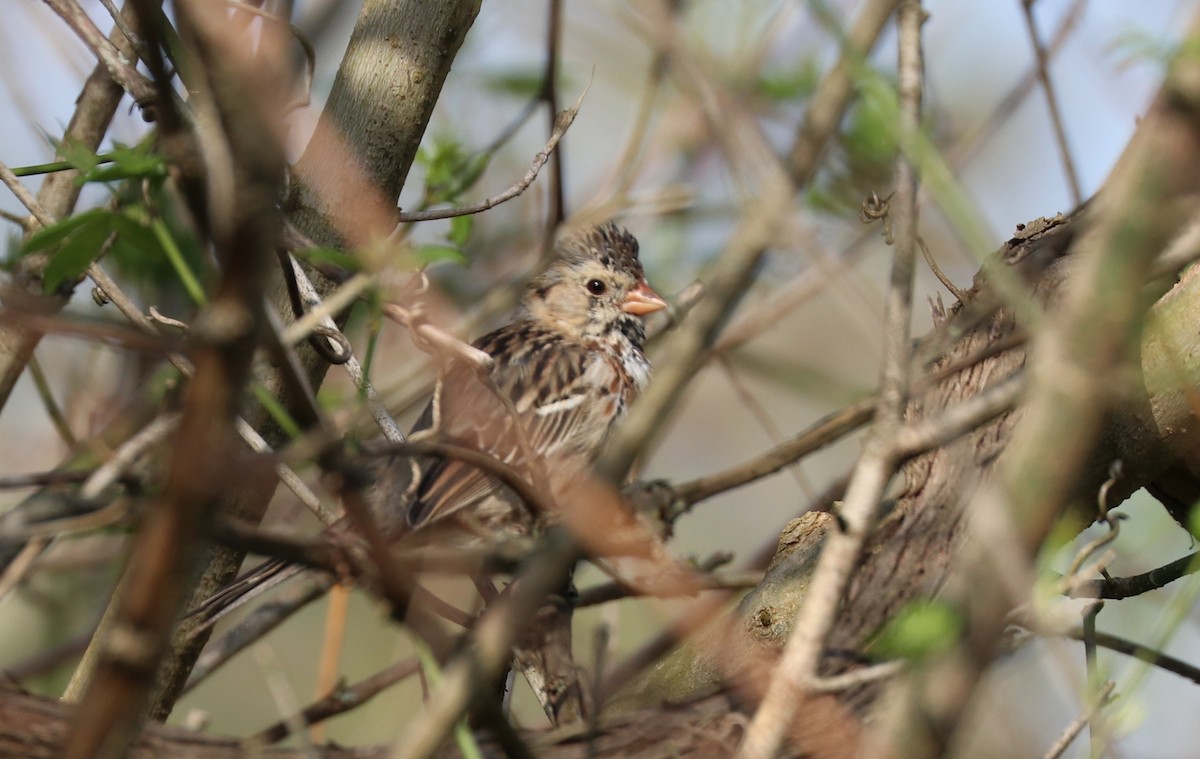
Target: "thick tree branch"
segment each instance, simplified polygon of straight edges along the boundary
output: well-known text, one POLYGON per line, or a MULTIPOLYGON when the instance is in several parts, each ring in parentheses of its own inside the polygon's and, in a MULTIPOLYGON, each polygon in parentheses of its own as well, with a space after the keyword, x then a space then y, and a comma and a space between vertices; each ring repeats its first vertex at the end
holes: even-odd
MULTIPOLYGON (((289 218, 307 238, 323 245, 358 248, 365 258, 369 242, 383 240, 395 225, 396 201, 450 67, 477 13, 480 0, 428 3, 421 0, 367 0, 362 7, 352 37, 315 133, 294 171, 300 187, 291 202, 289 218)), ((188 605, 193 608, 234 578, 245 553, 222 546, 206 547, 205 570, 188 605)), ((164 679, 164 694, 179 692, 208 637, 182 629, 177 637, 170 675, 164 679)), ((274 489, 274 482, 258 484, 228 497, 222 509, 253 524, 261 520, 274 489)), ((279 447, 289 436, 260 410, 247 409, 246 418, 270 447, 279 447)), ((329 365, 307 347, 297 351, 311 387, 319 390, 329 365)), ((276 375, 261 378, 265 389, 277 395, 290 414, 297 400, 287 395, 276 375)), ((271 296, 282 314, 291 310, 282 283, 271 296)), ((335 285, 314 274, 312 283, 323 298, 335 285)), ((373 260, 364 263, 372 272, 388 261, 373 260)), ((166 698, 158 714, 165 715, 170 698, 166 698)))

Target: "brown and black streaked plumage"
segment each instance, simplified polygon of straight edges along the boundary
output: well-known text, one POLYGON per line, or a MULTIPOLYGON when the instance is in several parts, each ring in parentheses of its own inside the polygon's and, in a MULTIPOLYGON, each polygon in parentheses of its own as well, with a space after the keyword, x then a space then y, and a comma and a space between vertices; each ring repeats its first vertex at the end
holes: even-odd
MULTIPOLYGON (((441 381, 435 399, 417 427, 428 428, 437 419, 436 437, 489 453, 532 480, 544 476, 551 495, 588 466, 633 398, 648 382, 650 366, 642 349, 645 333, 641 317, 666 305, 645 282, 636 239, 612 223, 589 229, 560 243, 558 259, 530 283, 513 321, 475 341, 474 346, 491 356, 494 362, 489 378, 495 393, 469 369, 452 366, 441 381)), ((413 528, 466 509, 470 520, 487 532, 499 529, 522 533, 530 528, 521 503, 493 478, 462 462, 439 458, 420 471, 409 491, 407 518, 413 528)))
MULTIPOLYGON (((646 283, 635 237, 614 224, 604 223, 565 237, 556 247, 556 259, 530 282, 512 321, 472 343, 494 360, 486 380, 464 364, 451 363, 440 379, 434 397, 413 432, 484 452, 513 468, 553 497, 588 468, 632 400, 649 381, 650 365, 642 349, 645 335, 641 317, 664 308, 666 304, 646 283)), ((410 462, 409 485, 392 508, 401 510, 405 532, 435 524, 449 528, 456 541, 529 533, 550 515, 536 515, 498 479, 461 461, 445 458, 427 458, 410 462)), ((213 597, 199 612, 213 618, 297 571, 281 562, 267 562, 213 597)))

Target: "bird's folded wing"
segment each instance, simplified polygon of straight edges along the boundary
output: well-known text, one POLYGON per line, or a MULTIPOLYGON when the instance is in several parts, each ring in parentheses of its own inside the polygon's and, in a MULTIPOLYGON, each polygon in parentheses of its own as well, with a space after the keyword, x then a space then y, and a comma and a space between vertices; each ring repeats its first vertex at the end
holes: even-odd
MULTIPOLYGON (((499 355, 487 381, 462 365, 453 365, 442 380, 432 406, 421 419, 442 440, 483 452, 511 467, 536 486, 549 490, 544 479, 555 458, 578 453, 588 434, 592 382, 596 381, 596 372, 586 368, 599 360, 580 346, 549 334, 538 334, 529 339, 524 351, 499 355)), ((474 504, 503 487, 495 477, 461 461, 437 457, 423 467, 409 506, 408 519, 413 526, 446 516, 474 504)), ((502 336, 503 329, 480 340, 476 345, 485 351, 502 336)))

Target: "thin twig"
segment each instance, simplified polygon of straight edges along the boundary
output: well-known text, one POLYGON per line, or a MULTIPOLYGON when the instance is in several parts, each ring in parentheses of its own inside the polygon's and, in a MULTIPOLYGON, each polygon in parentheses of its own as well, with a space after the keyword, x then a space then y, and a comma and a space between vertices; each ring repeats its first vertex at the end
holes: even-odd
POLYGON ((1079 582, 1069 589, 1069 596, 1073 598, 1093 598, 1117 600, 1139 595, 1164 587, 1168 584, 1200 570, 1200 552, 1193 553, 1144 573, 1128 577, 1099 579, 1079 582))
MULTIPOLYGON (((548 0, 548 13, 546 35, 546 59, 540 96, 547 106, 547 113, 551 135, 558 130, 558 79, 562 30, 562 0, 548 0)), ((563 160, 560 154, 555 154, 552 160, 548 197, 549 205, 546 218, 542 260, 547 261, 553 254, 554 233, 566 216, 563 160)))
MULTIPOLYGON (((763 572, 748 571, 699 575, 689 582, 687 588, 680 588, 679 596, 692 596, 698 584, 702 590, 738 590, 753 587, 763 579, 763 572)), ((598 605, 621 599, 643 596, 647 594, 623 582, 609 582, 581 590, 574 604, 578 608, 598 605)), ((655 591, 654 597, 665 597, 661 591, 655 591)))
POLYGON ((1059 759, 1066 751, 1085 726, 1089 725, 1097 713, 1111 702, 1115 682, 1109 681, 1102 686, 1096 696, 1066 729, 1044 755, 1042 759, 1059 759))
MULTIPOLYGON (((1009 121, 1013 116, 1022 112, 1020 107, 1038 83, 1036 62, 1012 87, 988 113, 977 121, 973 128, 960 139, 947 153, 947 161, 958 170, 970 163, 984 146, 993 144, 992 139, 1009 121)), ((1058 54, 1077 27, 1087 6, 1087 0, 1073 0, 1072 4, 1062 15, 1061 20, 1046 50, 1047 62, 1058 54)))
POLYGON ((126 473, 144 452, 160 443, 177 427, 179 420, 179 413, 168 413, 155 418, 141 430, 123 443, 106 462, 97 468, 84 484, 80 491, 80 497, 86 500, 98 498, 104 490, 126 473))
MULTIPOLYGON (((1098 521, 1103 521, 1108 528, 1103 534, 1084 545, 1076 554, 1061 580, 1062 592, 1066 593, 1085 574, 1084 565, 1099 549, 1113 542, 1119 536, 1121 516, 1109 511, 1108 494, 1121 478, 1123 467, 1121 461, 1117 460, 1110 465, 1110 476, 1101 486, 1098 493, 1098 521)), ((1086 574, 1103 573, 1109 561, 1102 558, 1086 569, 1086 574)))
MULTIPOLYGON (((408 678, 419 670, 419 662, 415 657, 411 657, 352 685, 341 685, 324 697, 305 707, 298 717, 308 727, 317 724, 362 705, 387 688, 408 678)), ((255 743, 268 745, 279 742, 290 735, 296 719, 285 719, 265 729, 246 742, 247 748, 255 743)))
MULTIPOLYGON (((342 365, 356 386, 364 391, 370 411, 385 439, 394 443, 403 443, 405 437, 373 385, 365 374, 362 365, 352 353, 342 365)), ((290 264, 301 296, 305 300, 306 309, 313 309, 319 306, 322 302, 319 294, 304 270, 292 255, 288 255, 287 259, 290 264)), ((330 316, 323 316, 319 325, 340 334, 336 324, 330 316)))
POLYGON ((1047 105, 1056 142, 1074 206, 1082 204, 1083 196, 1064 126, 1060 107, 1049 71, 1049 55, 1039 36, 1032 6, 1036 0, 1022 0, 1022 8, 1027 30, 1035 54, 1037 76, 1047 101, 1047 105))
POLYGON ((157 324, 163 325, 177 329, 186 333, 189 329, 188 325, 183 321, 169 317, 159 312, 155 306, 152 305, 147 308, 148 318, 157 324))
MULTIPOLYGON (((589 88, 585 88, 573 106, 557 114, 550 136, 541 152, 536 154, 529 169, 522 179, 500 194, 471 205, 445 209, 437 209, 409 212, 400 212, 397 217, 400 223, 420 222, 481 213, 516 197, 525 192, 551 157, 556 155, 555 150, 577 115, 589 88)), ((389 242, 398 238, 399 228, 389 236, 389 242)))
POLYGON ((890 661, 854 670, 841 674, 817 679, 812 685, 812 691, 820 693, 834 693, 844 691, 881 680, 892 678, 904 671, 908 663, 901 661, 890 661))
POLYGON ((32 221, 28 215, 19 215, 0 209, 0 218, 18 225, 23 230, 28 230, 32 221))
POLYGON ((579 548, 568 532, 561 528, 552 528, 540 542, 538 550, 507 591, 481 617, 472 635, 472 645, 465 648, 443 669, 441 685, 432 694, 424 710, 403 733, 393 754, 396 759, 424 759, 434 753, 459 719, 482 684, 490 683, 508 663, 519 631, 523 630, 547 597, 558 592, 579 555, 579 548))
MULTIPOLYGON (((322 647, 318 665, 314 690, 314 699, 319 700, 333 694, 337 687, 338 674, 341 655, 344 646, 350 590, 341 583, 331 588, 330 601, 327 608, 322 647)), ((311 741, 317 744, 324 743, 326 725, 322 723, 312 728, 311 741)), ((295 720, 283 720, 290 727, 294 727, 295 720)))
MULTIPOLYGON (((1200 668, 1189 664, 1181 660, 1146 646, 1109 633, 1098 631, 1094 633, 1096 645, 1136 658, 1146 663, 1190 680, 1200 685, 1200 668)), ((1085 632, 1080 626, 1056 633, 1065 637, 1081 641, 1085 639, 1085 632)))
MULTIPOLYGON (((1104 604, 1101 600, 1089 603, 1083 614, 1083 623, 1082 627, 1087 679, 1087 693, 1097 693, 1097 703, 1103 703, 1101 692, 1104 686, 1100 683, 1097 659, 1096 626, 1096 619, 1104 604)), ((1093 710, 1088 723, 1092 759, 1101 759, 1102 752, 1100 747, 1105 743, 1094 719, 1098 710, 1093 710)))
POLYGON ((14 195, 21 204, 29 211, 39 225, 43 227, 51 226, 55 222, 50 215, 24 186, 4 161, 0 161, 0 180, 14 195))
POLYGON ((38 395, 53 425, 59 436, 68 448, 73 448, 77 445, 78 441, 71 429, 69 424, 54 396, 40 362, 35 354, 30 359, 28 367, 38 395))
POLYGON ((877 403, 875 398, 871 397, 845 407, 823 418, 792 438, 747 462, 718 473, 710 475, 679 485, 674 489, 687 504, 694 504, 718 494, 744 485, 778 471, 803 457, 823 448, 856 429, 871 419, 874 414, 877 403))
POLYGON ((1025 385, 1024 376, 1019 372, 998 382, 968 399, 945 410, 938 416, 921 420, 901 427, 893 437, 894 453, 901 458, 909 458, 942 446, 973 430, 1014 407, 1025 385))
POLYGON ((152 82, 136 70, 132 63, 124 58, 114 45, 99 29, 83 9, 73 0, 44 0, 66 23, 80 38, 107 69, 114 80, 133 97, 140 108, 155 102, 155 88, 152 82))
MULTIPOLYGON (((728 357, 717 355, 716 361, 737 397, 769 438, 773 446, 780 446, 784 441, 784 435, 768 409, 758 399, 738 374, 735 367, 728 357)), ((788 469, 801 492, 807 500, 812 496, 812 486, 798 465, 788 469)))
POLYGON ((0 490, 4 490, 72 484, 76 484, 88 478, 93 470, 66 470, 57 469, 41 472, 4 476, 0 477, 0 490))
MULTIPOLYGON (((149 334, 159 334, 153 322, 116 283, 94 262, 86 268, 86 273, 110 301, 133 323, 149 334)), ((304 504, 327 525, 337 518, 323 506, 319 498, 293 471, 282 464, 277 464, 276 470, 282 481, 297 497, 304 504)), ((54 220, 11 172, 7 165, 0 161, 0 181, 10 188, 17 197, 43 227, 52 226, 54 220)), ((262 437, 247 423, 239 417, 236 421, 237 431, 252 449, 261 453, 270 452, 270 448, 262 437)), ((172 354, 167 357, 186 377, 192 374, 192 364, 184 355, 172 354)))
POLYGON ((48 544, 49 538, 42 537, 30 540, 9 563, 0 576, 0 599, 5 598, 12 590, 16 589, 32 567, 35 561, 48 544))
POLYGON ((898 7, 899 59, 898 70, 900 111, 899 140, 902 150, 897 164, 892 219, 896 242, 891 279, 885 309, 884 364, 874 425, 839 512, 845 529, 830 533, 783 654, 739 749, 740 759, 770 759, 778 753, 805 689, 815 680, 817 664, 866 539, 874 525, 880 500, 898 462, 891 442, 893 433, 900 427, 908 393, 912 290, 917 248, 917 177, 908 153, 919 135, 923 79, 920 29, 925 15, 919 2, 909 0, 898 7))
POLYGON ((922 236, 918 236, 917 241, 923 257, 927 265, 935 276, 952 295, 960 302, 966 302, 966 292, 955 285, 951 279, 945 274, 929 249, 922 236))
POLYGON ((310 738, 303 734, 304 722, 300 714, 295 691, 281 667, 273 649, 265 644, 260 643, 255 648, 255 657, 265 680, 277 711, 284 715, 291 733, 300 736, 301 747, 308 759, 319 759, 320 753, 310 738))
POLYGON ((142 47, 143 43, 140 37, 128 22, 121 10, 117 8, 113 0, 101 0, 101 4, 106 9, 113 20, 116 28, 123 34, 134 50, 137 51, 142 47))
POLYGON ((335 582, 332 575, 308 573, 277 595, 270 603, 261 605, 218 638, 210 641, 198 659, 183 690, 186 693, 205 680, 238 653, 273 630, 293 613, 323 596, 335 582))

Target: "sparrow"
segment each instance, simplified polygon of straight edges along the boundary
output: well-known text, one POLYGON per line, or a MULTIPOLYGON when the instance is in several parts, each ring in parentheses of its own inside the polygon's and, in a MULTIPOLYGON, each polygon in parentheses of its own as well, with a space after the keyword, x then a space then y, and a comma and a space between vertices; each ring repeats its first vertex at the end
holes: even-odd
MULTIPOLYGON (((483 374, 462 360, 451 361, 436 384, 434 396, 413 428, 413 437, 430 438, 483 452, 514 469, 557 502, 600 453, 606 440, 650 378, 650 364, 644 351, 645 331, 642 317, 666 308, 666 302, 647 284, 636 238, 612 221, 583 229, 558 241, 553 261, 529 282, 511 321, 474 341, 473 346, 491 357, 491 367, 483 374)), ((385 506, 401 524, 400 533, 420 533, 433 526, 450 528, 448 541, 459 544, 536 533, 554 520, 553 514, 538 514, 495 476, 453 458, 425 457, 390 466, 391 476, 408 477, 407 487, 381 488, 401 495, 385 506)), ((229 585, 192 612, 211 622, 299 570, 298 566, 272 559, 229 585)))

